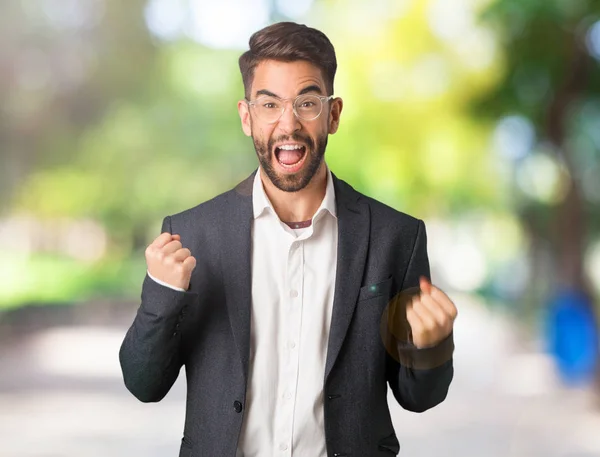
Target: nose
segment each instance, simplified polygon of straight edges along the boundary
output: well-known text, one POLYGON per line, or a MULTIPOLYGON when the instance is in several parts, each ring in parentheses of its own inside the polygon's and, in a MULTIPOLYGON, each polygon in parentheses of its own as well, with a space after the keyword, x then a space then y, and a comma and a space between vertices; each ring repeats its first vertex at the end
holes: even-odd
POLYGON ((284 133, 289 134, 299 130, 303 127, 302 126, 299 120, 293 111, 292 104, 288 102, 285 107, 284 112, 278 122, 278 128, 284 133))

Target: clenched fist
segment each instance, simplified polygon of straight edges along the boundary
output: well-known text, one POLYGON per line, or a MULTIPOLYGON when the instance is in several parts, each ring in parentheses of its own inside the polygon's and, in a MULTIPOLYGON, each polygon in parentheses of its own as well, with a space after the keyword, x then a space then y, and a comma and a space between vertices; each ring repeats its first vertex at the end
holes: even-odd
POLYGON ((452 332, 454 321, 457 316, 457 308, 447 295, 441 290, 433 285, 425 276, 420 277, 420 285, 421 293, 413 296, 411 301, 406 308, 406 316, 412 331, 412 337, 414 345, 418 348, 422 348, 434 346, 443 340, 452 332))
POLYGON ((196 260, 191 254, 189 249, 183 248, 178 234, 172 234, 165 232, 158 236, 146 249, 145 254, 148 272, 154 277, 172 286, 182 288, 188 290, 192 272, 196 265, 196 260))
POLYGON ((425 276, 420 276, 419 287, 411 287, 400 292, 389 301, 382 315, 380 329, 383 343, 389 355, 398 362, 407 368, 426 369, 435 368, 452 359, 454 348, 454 341, 450 336, 458 313, 456 307, 449 297, 440 289, 434 286, 425 276))

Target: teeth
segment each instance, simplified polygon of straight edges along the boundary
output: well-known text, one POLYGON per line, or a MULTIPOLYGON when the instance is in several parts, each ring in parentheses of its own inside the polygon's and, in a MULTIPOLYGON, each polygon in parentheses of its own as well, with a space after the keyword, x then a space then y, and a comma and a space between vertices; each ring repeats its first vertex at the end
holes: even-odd
POLYGON ((300 149, 304 146, 298 145, 283 145, 279 146, 279 149, 286 150, 293 150, 300 149))

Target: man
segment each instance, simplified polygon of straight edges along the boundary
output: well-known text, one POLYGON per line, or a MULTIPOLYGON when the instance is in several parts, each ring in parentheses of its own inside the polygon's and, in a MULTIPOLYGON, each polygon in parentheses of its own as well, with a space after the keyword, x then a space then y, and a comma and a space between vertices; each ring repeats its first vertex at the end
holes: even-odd
POLYGON ((146 250, 147 274, 143 284, 141 305, 121 347, 120 359, 126 387, 142 402, 157 402, 167 394, 184 364, 187 378, 187 408, 180 457, 241 457, 286 456, 298 457, 393 456, 400 451, 387 404, 387 384, 402 407, 420 413, 444 401, 452 378, 452 326, 457 310, 445 293, 430 284, 424 223, 363 195, 331 173, 324 160, 328 135, 338 131, 343 102, 332 94, 337 61, 333 46, 321 31, 292 23, 277 23, 252 35, 249 50, 239 58, 246 99, 237 103, 243 131, 253 139, 260 167, 235 188, 199 206, 163 219, 162 232, 146 250), (408 289, 421 286, 420 293, 407 293, 408 289))

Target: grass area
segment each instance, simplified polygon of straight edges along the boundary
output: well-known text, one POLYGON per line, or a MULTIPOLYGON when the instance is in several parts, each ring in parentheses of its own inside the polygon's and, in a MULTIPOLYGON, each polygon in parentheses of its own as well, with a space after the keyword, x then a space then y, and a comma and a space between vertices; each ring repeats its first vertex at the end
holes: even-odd
POLYGON ((139 296, 146 268, 143 256, 139 259, 105 259, 96 263, 85 263, 66 258, 49 255, 37 255, 29 258, 4 256, 0 257, 0 310, 38 303, 73 303, 97 297, 108 297, 131 298, 139 296))

